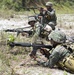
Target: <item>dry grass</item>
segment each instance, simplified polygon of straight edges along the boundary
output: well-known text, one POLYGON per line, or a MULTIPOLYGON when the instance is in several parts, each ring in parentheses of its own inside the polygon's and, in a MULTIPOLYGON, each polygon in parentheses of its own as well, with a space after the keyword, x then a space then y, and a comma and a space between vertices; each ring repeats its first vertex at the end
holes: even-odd
MULTIPOLYGON (((32 51, 29 51, 32 49, 19 47, 10 48, 10 47, 6 45, 6 41, 8 37, 9 34, 10 36, 10 33, 6 33, 2 31, 1 33, 0 31, 0 75, 37 75, 35 74, 42 75, 73 75, 71 74, 61 70, 56 69, 55 71, 55 69, 51 69, 40 66, 35 64, 31 64, 30 62, 32 61, 29 62, 29 64, 25 66, 26 65, 22 66, 18 65, 23 61, 27 61, 28 58, 28 56, 27 58, 28 54, 32 51)), ((73 26, 72 28, 70 28, 69 27, 67 28, 62 24, 65 24, 64 20, 65 21, 69 23, 70 21, 74 22, 73 21, 72 17, 70 18, 69 14, 68 16, 62 15, 59 16, 58 14, 58 27, 59 27, 67 29, 68 29, 68 28, 70 29, 72 30, 73 26), (69 19, 68 17, 69 16, 69 19)), ((17 38, 16 36, 13 32, 12 36, 13 34, 16 38, 16 41, 23 42, 31 41, 27 38, 22 36, 21 37, 21 33, 17 38)), ((69 31, 69 30, 67 30, 67 34, 69 31)), ((25 63, 27 64, 28 62, 25 63)), ((33 62, 34 63, 34 61, 31 62, 33 62)))

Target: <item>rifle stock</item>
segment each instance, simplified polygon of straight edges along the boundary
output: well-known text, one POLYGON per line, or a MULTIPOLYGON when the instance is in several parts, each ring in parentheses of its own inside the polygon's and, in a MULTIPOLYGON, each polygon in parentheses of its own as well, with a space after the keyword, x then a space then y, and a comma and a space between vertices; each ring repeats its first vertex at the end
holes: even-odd
POLYGON ((36 15, 35 9, 38 9, 38 7, 26 7, 25 10, 26 8, 29 12, 31 8, 32 11, 33 10, 36 15))

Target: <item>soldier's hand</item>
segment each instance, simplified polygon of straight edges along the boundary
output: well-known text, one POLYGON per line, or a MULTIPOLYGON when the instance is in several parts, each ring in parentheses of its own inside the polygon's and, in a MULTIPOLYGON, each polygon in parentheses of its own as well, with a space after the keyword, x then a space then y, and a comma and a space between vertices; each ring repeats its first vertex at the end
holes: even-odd
POLYGON ((43 56, 44 54, 46 58, 49 59, 49 55, 50 55, 49 51, 46 50, 46 48, 41 48, 40 51, 43 56))
POLYGON ((36 60, 37 57, 35 57, 37 56, 31 53, 30 56, 32 59, 36 60))
POLYGON ((40 51, 40 53, 44 55, 44 52, 47 50, 45 48, 41 48, 40 51))
POLYGON ((43 18, 41 17, 43 16, 38 16, 39 19, 43 18))
POLYGON ((20 34, 23 36, 28 36, 28 34, 24 32, 20 34))
POLYGON ((47 11, 47 8, 42 9, 45 11, 47 11))

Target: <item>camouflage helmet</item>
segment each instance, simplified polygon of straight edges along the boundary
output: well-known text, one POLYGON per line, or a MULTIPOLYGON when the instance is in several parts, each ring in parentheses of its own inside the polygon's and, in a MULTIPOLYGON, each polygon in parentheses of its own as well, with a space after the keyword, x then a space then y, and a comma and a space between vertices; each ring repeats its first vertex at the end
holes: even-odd
POLYGON ((60 43, 64 43, 66 40, 66 35, 62 32, 58 30, 56 30, 52 31, 48 36, 48 39, 51 40, 51 39, 56 42, 60 43))
POLYGON ((47 24, 44 29, 45 30, 49 32, 53 31, 52 30, 51 26, 50 26, 47 24))
POLYGON ((53 6, 52 2, 48 2, 47 1, 46 6, 48 6, 52 7, 53 6))
POLYGON ((55 30, 55 23, 53 22, 49 22, 49 26, 51 26, 52 30, 55 30))
POLYGON ((31 21, 37 22, 36 21, 35 17, 29 17, 28 22, 29 25, 31 21))

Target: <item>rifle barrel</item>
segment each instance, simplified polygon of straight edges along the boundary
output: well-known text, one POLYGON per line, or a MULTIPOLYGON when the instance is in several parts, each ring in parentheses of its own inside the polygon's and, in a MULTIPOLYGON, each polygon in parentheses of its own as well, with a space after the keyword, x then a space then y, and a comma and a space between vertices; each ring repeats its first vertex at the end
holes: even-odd
POLYGON ((26 7, 26 9, 38 9, 38 7, 26 7))
POLYGON ((24 32, 28 33, 32 33, 34 31, 30 31, 20 30, 12 29, 3 30, 6 32, 17 32, 21 33, 24 32))
POLYGON ((17 32, 17 30, 11 29, 8 29, 3 31, 7 32, 17 32))

